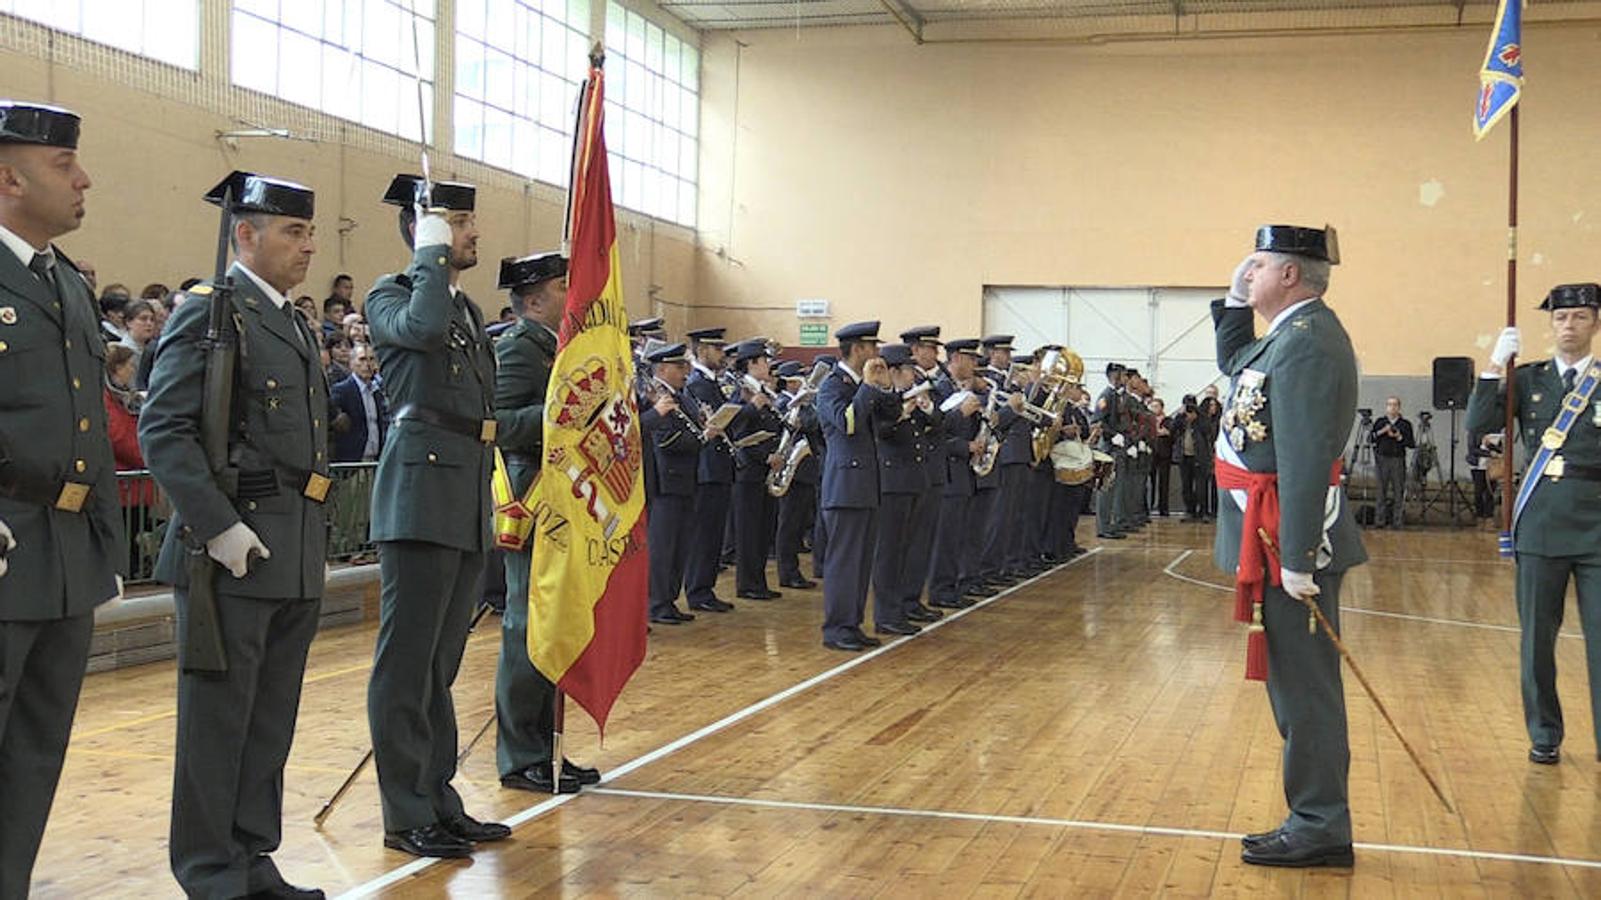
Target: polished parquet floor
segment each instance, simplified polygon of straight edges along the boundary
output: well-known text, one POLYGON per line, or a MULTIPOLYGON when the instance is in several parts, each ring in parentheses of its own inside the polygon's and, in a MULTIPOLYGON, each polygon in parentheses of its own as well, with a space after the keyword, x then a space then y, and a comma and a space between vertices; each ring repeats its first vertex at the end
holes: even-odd
MULTIPOLYGON (((1347 644, 1459 809, 1454 816, 1440 806, 1350 676, 1351 788, 1359 860, 1354 870, 1306 872, 1249 868, 1238 862, 1238 834, 1276 825, 1283 813, 1276 734, 1262 685, 1241 680, 1244 638, 1209 558, 1210 527, 1159 521, 1137 538, 1114 543, 913 638, 855 657, 819 646, 820 592, 799 592, 653 633, 647 660, 619 701, 604 743, 574 706, 568 755, 609 773, 601 787, 559 800, 499 788, 490 734, 457 780, 471 813, 514 823, 515 835, 463 862, 422 863, 381 847, 376 789, 369 771, 319 832, 310 820, 367 747, 364 696, 375 622, 321 634, 312 649, 297 739, 286 778, 285 835, 278 863, 291 881, 350 896, 942 896, 1601 896, 1601 777, 1585 690, 1583 643, 1572 634, 1559 641, 1560 680, 1570 736, 1560 766, 1529 765, 1518 696, 1516 623, 1510 565, 1495 561, 1491 532, 1371 532, 1366 538, 1373 561, 1346 579, 1344 628, 1347 644)), ((174 727, 173 665, 165 662, 88 678, 56 807, 35 875, 37 897, 176 896, 165 853, 174 727)), ((492 619, 470 641, 456 694, 464 742, 491 713, 498 632, 492 619)))

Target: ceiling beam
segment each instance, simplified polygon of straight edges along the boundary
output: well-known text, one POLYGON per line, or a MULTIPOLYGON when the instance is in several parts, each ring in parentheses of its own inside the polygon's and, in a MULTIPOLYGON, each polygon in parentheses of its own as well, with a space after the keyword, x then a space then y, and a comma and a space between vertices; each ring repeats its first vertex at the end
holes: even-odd
POLYGON ((922 32, 925 20, 907 0, 879 0, 880 4, 905 28, 916 44, 924 43, 922 32))

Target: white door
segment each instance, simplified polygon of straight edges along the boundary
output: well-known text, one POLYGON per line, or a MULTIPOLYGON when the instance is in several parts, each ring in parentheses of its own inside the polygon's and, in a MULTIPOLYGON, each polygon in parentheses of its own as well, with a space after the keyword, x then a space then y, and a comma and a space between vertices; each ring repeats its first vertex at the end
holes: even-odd
POLYGON ((1221 378, 1216 366, 1209 302, 1225 293, 1222 288, 1108 288, 988 286, 984 289, 984 333, 1013 333, 1016 346, 1027 352, 1044 343, 1062 343, 1084 359, 1086 386, 1094 396, 1104 387, 1106 364, 1114 361, 1139 368, 1172 412, 1182 395, 1196 392, 1221 378))

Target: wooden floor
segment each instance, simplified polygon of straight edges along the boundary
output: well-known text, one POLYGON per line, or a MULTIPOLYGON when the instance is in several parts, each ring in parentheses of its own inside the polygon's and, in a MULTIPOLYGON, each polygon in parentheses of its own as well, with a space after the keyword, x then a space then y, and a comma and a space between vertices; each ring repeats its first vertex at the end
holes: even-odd
MULTIPOLYGON (((364 699, 374 625, 323 633, 312 649, 297 740, 286 777, 285 842, 275 858, 291 882, 354 895, 512 897, 545 895, 1100 896, 1104 895, 1601 896, 1601 777, 1584 690, 1583 642, 1564 637, 1558 655, 1570 739, 1560 766, 1529 765, 1519 703, 1511 566, 1494 561, 1492 533, 1370 533, 1371 562, 1345 581, 1347 642, 1460 811, 1444 812, 1350 677, 1351 789, 1359 861, 1354 870, 1306 872, 1256 869, 1239 863, 1237 836, 1281 821, 1277 736, 1262 686, 1241 680, 1244 638, 1208 558, 1209 528, 1160 521, 1138 538, 1115 543, 924 634, 857 657, 820 647, 820 594, 794 591, 680 628, 655 628, 647 661, 619 702, 604 747, 576 707, 569 755, 610 773, 602 787, 559 802, 498 787, 491 735, 457 779, 471 814, 513 822, 515 836, 464 861, 426 865, 381 847, 376 787, 368 773, 320 832, 310 818, 368 746, 364 699)), ((38 897, 176 896, 165 851, 173 742, 173 666, 167 662, 88 678, 60 793, 35 876, 38 897)), ((464 741, 491 712, 497 628, 473 635, 456 691, 464 741)))

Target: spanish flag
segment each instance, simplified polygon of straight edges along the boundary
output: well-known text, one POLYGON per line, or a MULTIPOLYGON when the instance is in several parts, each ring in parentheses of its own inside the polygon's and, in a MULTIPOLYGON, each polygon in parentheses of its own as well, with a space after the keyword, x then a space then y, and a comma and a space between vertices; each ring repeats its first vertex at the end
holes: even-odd
POLYGON ((546 404, 543 473, 535 496, 528 649, 534 666, 589 713, 603 732, 611 706, 645 655, 648 577, 641 435, 633 389, 633 373, 603 130, 604 109, 602 59, 597 46, 579 104, 567 227, 570 238, 569 287, 546 404))
POLYGON ((1495 24, 1485 59, 1479 71, 1480 88, 1474 112, 1474 131, 1476 139, 1481 139, 1520 101, 1524 78, 1521 48, 1521 22, 1524 0, 1499 0, 1495 24))

